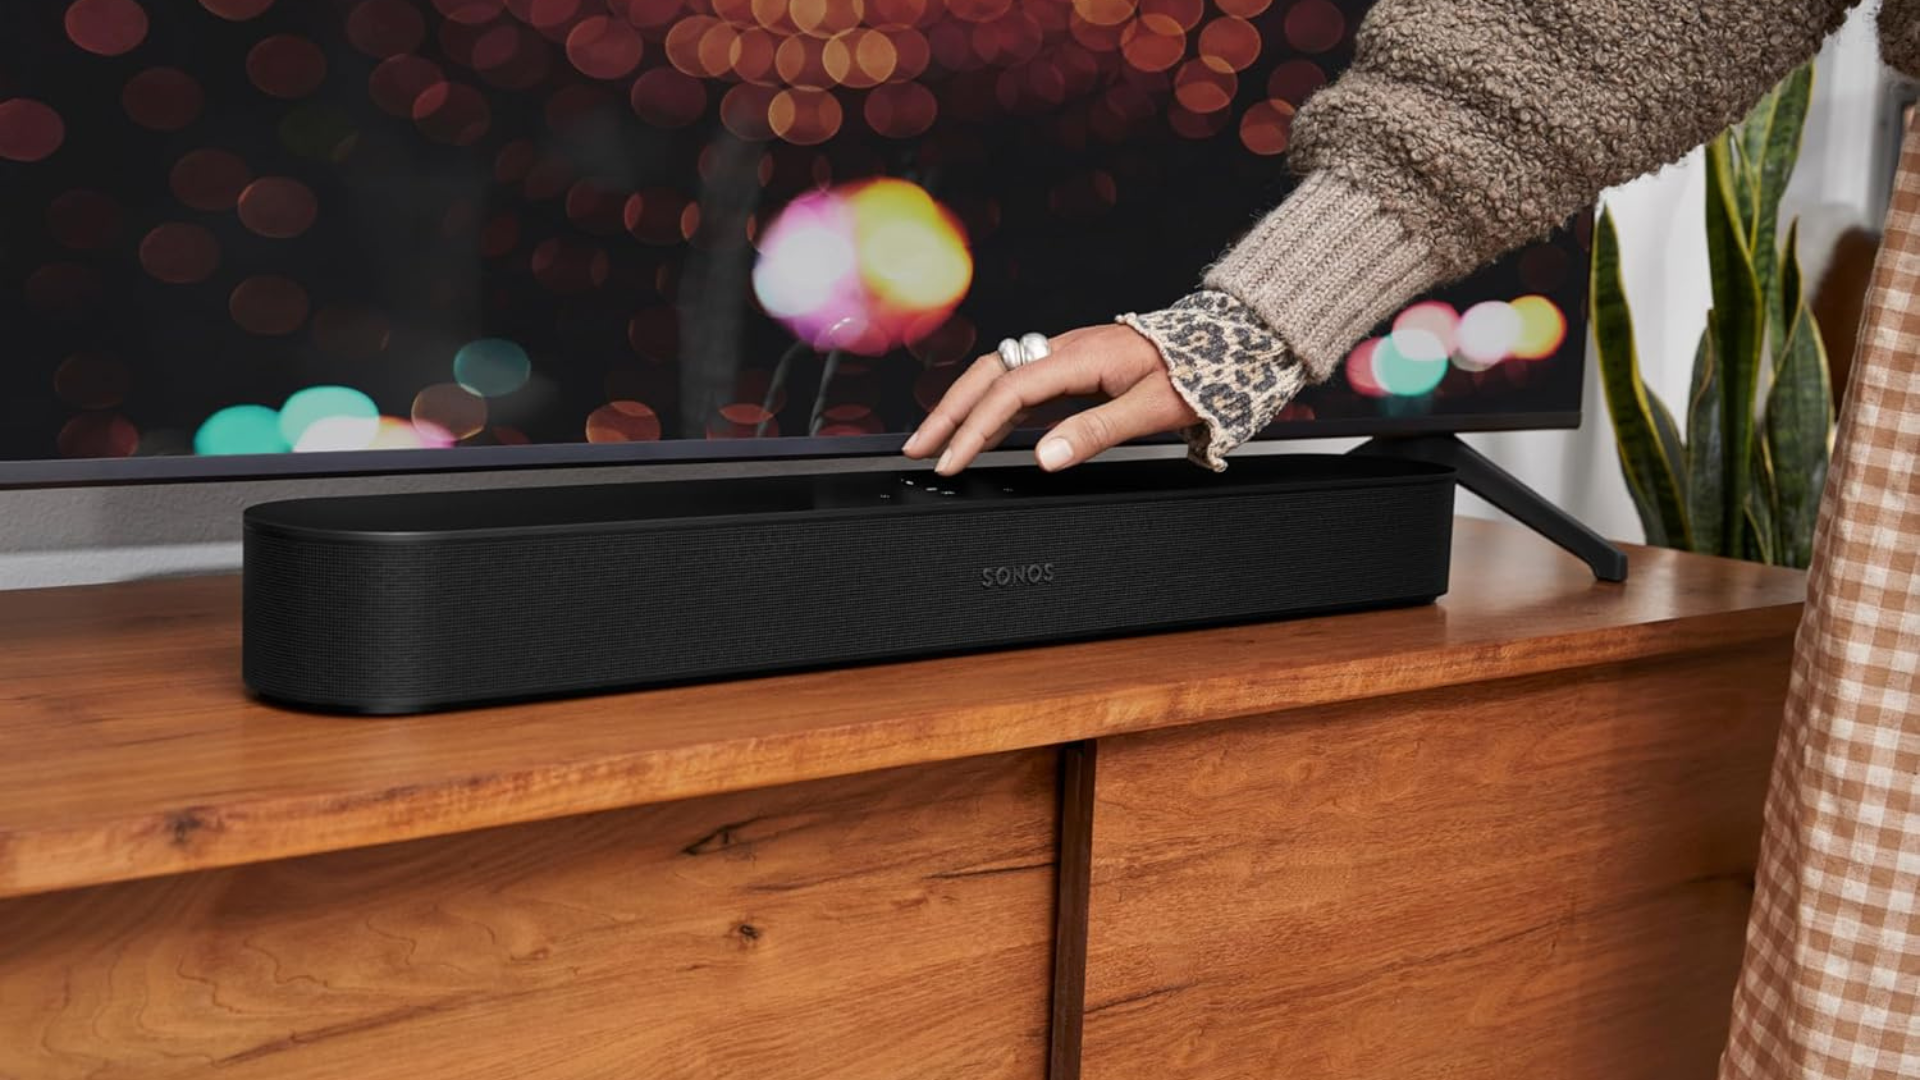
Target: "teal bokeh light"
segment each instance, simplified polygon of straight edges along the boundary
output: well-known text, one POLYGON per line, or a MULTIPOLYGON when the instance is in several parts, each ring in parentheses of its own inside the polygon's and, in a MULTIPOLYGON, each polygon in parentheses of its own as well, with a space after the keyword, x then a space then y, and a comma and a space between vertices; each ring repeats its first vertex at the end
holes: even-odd
POLYGON ((454 375, 457 383, 472 393, 484 397, 500 397, 518 390, 527 383, 531 372, 531 362, 526 350, 516 343, 505 339, 490 338, 473 341, 457 351, 454 362, 454 375))
POLYGON ((1416 359, 1408 357, 1395 343, 1391 336, 1381 340, 1373 355, 1373 372, 1380 386, 1393 395, 1412 397, 1428 394, 1442 381, 1448 369, 1447 359, 1443 356, 1436 359, 1416 359))
POLYGON ((334 418, 364 419, 377 424, 378 407, 366 394, 348 387, 336 386, 315 386, 297 392, 288 398, 279 413, 279 433, 289 447, 297 447, 308 428, 318 421, 334 418))
POLYGON ((201 455, 225 455, 281 453, 290 451, 291 445, 280 433, 280 414, 275 410, 261 405, 239 405, 223 409, 210 416, 200 427, 194 436, 194 453, 201 455))

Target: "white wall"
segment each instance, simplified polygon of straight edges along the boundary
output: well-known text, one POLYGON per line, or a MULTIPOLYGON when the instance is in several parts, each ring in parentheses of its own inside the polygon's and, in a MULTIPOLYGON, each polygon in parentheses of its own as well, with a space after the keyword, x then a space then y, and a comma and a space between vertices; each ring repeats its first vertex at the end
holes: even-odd
MULTIPOLYGON (((240 509, 256 501, 327 494, 717 476, 739 471, 739 466, 690 466, 641 470, 576 470, 495 474, 0 492, 0 590, 237 568, 240 509)), ((1650 386, 1670 401, 1683 400, 1692 356, 1709 301, 1702 215, 1703 186, 1697 163, 1687 163, 1608 194, 1621 228, 1627 290, 1636 310, 1641 357, 1650 386)), ((1825 53, 1800 171, 1787 197, 1787 212, 1815 214, 1825 228, 1866 215, 1873 191, 1880 82, 1870 15, 1862 12, 1831 44, 1825 53)), ((1605 409, 1590 362, 1585 425, 1577 431, 1473 435, 1468 441, 1604 534, 1637 541, 1642 533, 1621 480, 1605 409)), ((1462 512, 1498 516, 1472 496, 1462 496, 1462 512)), ((818 464, 794 464, 756 471, 817 471, 818 464)), ((1342 449, 1352 443, 1330 442, 1281 449, 1342 449)), ((861 467, 891 468, 896 462, 876 460, 861 467)))

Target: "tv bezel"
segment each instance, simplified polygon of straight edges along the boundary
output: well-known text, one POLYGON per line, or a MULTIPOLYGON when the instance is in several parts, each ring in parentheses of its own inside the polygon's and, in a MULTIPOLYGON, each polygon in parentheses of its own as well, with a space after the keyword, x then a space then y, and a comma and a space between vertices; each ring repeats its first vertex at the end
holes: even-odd
MULTIPOLYGON (((147 457, 0 461, 0 490, 187 482, 226 482, 450 472, 485 472, 548 468, 619 467, 678 464, 879 458, 900 452, 906 433, 761 439, 680 439, 612 444, 564 443, 454 448, 441 450, 384 450, 213 456, 161 455, 147 457)), ((1581 426, 1585 402, 1571 411, 1440 415, 1394 419, 1370 418, 1288 421, 1272 425, 1257 438, 1262 443, 1311 439, 1532 430, 1566 430, 1581 426)), ((1005 450, 1031 449, 1045 432, 1036 429, 1014 431, 998 448, 1005 450)), ((1175 436, 1135 441, 1135 445, 1171 444, 1175 436)))

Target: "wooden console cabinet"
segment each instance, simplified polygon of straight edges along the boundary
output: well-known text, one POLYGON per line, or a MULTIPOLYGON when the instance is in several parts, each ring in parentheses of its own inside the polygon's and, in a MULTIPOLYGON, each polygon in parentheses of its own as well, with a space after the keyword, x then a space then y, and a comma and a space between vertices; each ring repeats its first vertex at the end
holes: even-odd
POLYGON ((1595 584, 1578 563, 1517 527, 1460 521, 1451 595, 1434 606, 398 719, 341 719, 291 713, 247 701, 238 684, 237 581, 226 577, 0 595, 0 1080, 196 1077, 511 1080, 1146 1080, 1711 1077, 1741 947, 1765 782, 1803 583, 1793 572, 1638 548, 1629 585, 1595 584))

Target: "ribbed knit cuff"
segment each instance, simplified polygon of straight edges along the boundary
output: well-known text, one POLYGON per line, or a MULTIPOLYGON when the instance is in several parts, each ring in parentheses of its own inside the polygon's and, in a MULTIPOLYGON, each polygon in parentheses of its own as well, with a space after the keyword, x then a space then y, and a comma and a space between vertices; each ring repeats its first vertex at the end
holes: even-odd
POLYGON ((1326 172, 1318 172, 1308 176, 1280 206, 1269 213, 1204 273, 1205 287, 1228 293, 1250 306, 1305 363, 1315 383, 1329 377, 1352 346, 1409 301, 1441 282, 1428 246, 1383 212, 1374 197, 1326 172))

